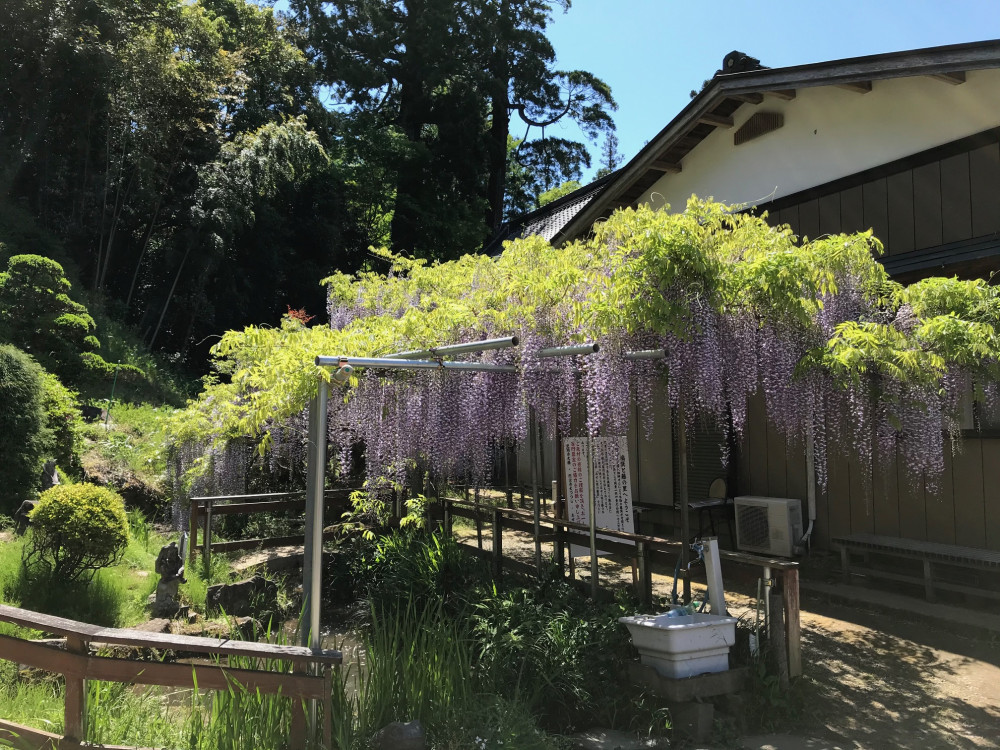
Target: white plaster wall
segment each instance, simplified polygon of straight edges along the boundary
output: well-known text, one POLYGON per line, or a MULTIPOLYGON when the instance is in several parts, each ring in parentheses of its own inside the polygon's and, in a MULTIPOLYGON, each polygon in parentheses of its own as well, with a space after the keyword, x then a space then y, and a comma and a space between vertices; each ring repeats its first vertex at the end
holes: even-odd
POLYGON ((665 175, 639 200, 660 208, 665 203, 681 211, 692 194, 733 204, 759 204, 995 127, 1000 126, 1000 70, 969 71, 966 82, 956 86, 927 76, 874 81, 872 91, 862 94, 830 86, 798 89, 796 98, 788 102, 768 96, 761 105, 743 104, 734 115, 734 128, 717 129, 682 160, 682 173, 665 175), (756 111, 783 112, 784 127, 739 146, 733 146, 734 131, 756 111))

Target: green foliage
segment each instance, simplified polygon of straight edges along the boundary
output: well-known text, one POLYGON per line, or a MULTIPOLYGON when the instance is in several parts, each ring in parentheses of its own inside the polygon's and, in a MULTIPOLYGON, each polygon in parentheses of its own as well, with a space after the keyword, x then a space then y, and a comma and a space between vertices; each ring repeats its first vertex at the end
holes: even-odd
POLYGON ((577 180, 569 180, 551 189, 541 193, 538 197, 538 206, 542 207, 562 197, 570 194, 581 188, 581 183, 577 180))
POLYGON ((57 377, 44 371, 42 375, 43 391, 43 407, 46 418, 46 425, 53 439, 52 454, 58 465, 66 474, 74 476, 79 473, 83 440, 82 430, 84 425, 79 408, 77 394, 64 386, 57 377))
POLYGON ((487 569, 481 561, 470 559, 452 537, 439 534, 423 534, 411 529, 403 529, 380 538, 371 550, 370 557, 359 562, 360 569, 355 569, 355 575, 359 576, 359 594, 369 600, 378 608, 394 606, 398 602, 412 598, 418 601, 440 601, 454 611, 463 608, 471 589, 487 580, 487 569))
POLYGON ((473 678, 476 647, 466 623, 448 615, 438 602, 410 600, 394 611, 373 612, 372 621, 364 637, 365 667, 349 666, 334 684, 334 735, 337 746, 345 750, 363 750, 376 730, 392 721, 418 719, 427 728, 430 746, 444 750, 489 749, 550 750, 556 747, 554 741, 539 731, 527 706, 489 692, 484 685, 473 678))
POLYGON ((3 457, 3 481, 0 485, 0 511, 12 515, 22 501, 29 498, 38 486, 40 469, 51 447, 51 434, 46 426, 44 374, 41 368, 25 353, 11 346, 0 345, 0 453, 3 457))
POLYGON ((621 606, 600 606, 584 599, 563 583, 553 583, 538 589, 495 590, 480 599, 472 616, 473 632, 478 648, 477 675, 497 687, 506 698, 522 700, 534 714, 542 716, 547 725, 570 731, 593 725, 611 725, 625 721, 641 711, 639 693, 622 685, 618 679, 619 667, 631 657, 631 644, 627 633, 616 620, 627 612, 621 606))
MULTIPOLYGON (((167 449, 165 443, 168 437, 168 422, 175 411, 169 407, 157 407, 146 404, 115 403, 112 407, 108 425, 100 421, 84 425, 83 431, 88 447, 84 461, 88 474, 99 478, 101 483, 121 491, 128 487, 142 487, 146 489, 145 504, 154 504, 157 497, 163 499, 167 449)), ((146 511, 154 510, 147 506, 146 511)))
POLYGON ((119 561, 128 543, 128 523, 122 499, 111 490, 88 484, 72 485, 59 485, 43 492, 31 516, 32 531, 26 558, 26 566, 39 565, 57 578, 69 581, 92 576, 95 571, 119 561))
POLYGON ((0 545, 0 602, 52 615, 109 627, 129 627, 148 619, 146 604, 148 595, 155 589, 156 581, 154 575, 140 575, 153 571, 155 556, 144 549, 138 542, 130 542, 119 565, 98 570, 88 586, 55 575, 43 569, 31 571, 25 569, 23 559, 31 541, 20 538, 0 545))
POLYGON ((42 365, 61 374, 72 375, 80 351, 93 344, 87 342, 95 328, 95 323, 84 305, 74 301, 69 297, 70 285, 60 264, 51 259, 36 255, 15 255, 8 260, 7 271, 0 274, 0 338, 33 353, 42 365))

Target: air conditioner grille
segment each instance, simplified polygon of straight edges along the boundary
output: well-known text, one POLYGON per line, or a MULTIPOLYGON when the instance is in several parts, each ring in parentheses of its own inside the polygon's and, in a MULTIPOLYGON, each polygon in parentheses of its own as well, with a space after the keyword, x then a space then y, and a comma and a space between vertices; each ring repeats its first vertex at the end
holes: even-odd
POLYGON ((737 510, 738 536, 742 546, 766 549, 770 546, 770 533, 767 507, 751 506, 738 506, 737 510))

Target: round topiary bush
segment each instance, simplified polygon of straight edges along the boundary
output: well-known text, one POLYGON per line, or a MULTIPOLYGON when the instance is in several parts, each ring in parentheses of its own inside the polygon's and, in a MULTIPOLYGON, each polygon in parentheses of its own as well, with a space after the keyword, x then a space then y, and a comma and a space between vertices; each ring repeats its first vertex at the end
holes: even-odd
POLYGON ((46 426, 43 395, 43 370, 29 355, 12 346, 0 344, 0 513, 12 515, 22 501, 32 496, 39 485, 39 472, 49 449, 51 438, 46 426))
POLYGON ((109 489, 89 484, 58 485, 42 493, 35 508, 31 513, 32 535, 26 550, 26 564, 29 569, 41 565, 58 579, 70 581, 92 576, 95 571, 119 561, 128 543, 128 523, 123 501, 118 494, 109 489))

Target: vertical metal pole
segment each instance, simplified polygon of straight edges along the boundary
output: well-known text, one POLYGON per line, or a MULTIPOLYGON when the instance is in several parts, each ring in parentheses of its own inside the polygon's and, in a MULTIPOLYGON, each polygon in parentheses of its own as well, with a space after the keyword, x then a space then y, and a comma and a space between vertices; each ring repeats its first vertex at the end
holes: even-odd
POLYGON ((529 448, 534 508, 533 512, 535 553, 535 560, 536 570, 541 573, 542 564, 541 557, 540 524, 539 470, 536 446, 538 439, 538 433, 534 408, 529 406, 529 448))
POLYGON ((771 601, 770 597, 772 590, 773 582, 771 574, 771 569, 768 565, 763 568, 764 587, 765 622, 768 628, 770 628, 771 620, 771 601))
POLYGON ((321 377, 318 383, 317 393, 310 405, 309 414, 309 441, 308 452, 303 577, 303 621, 300 626, 300 641, 304 647, 320 648, 320 611, 322 547, 326 450, 328 383, 321 377))
POLYGON ((591 597, 596 601, 599 591, 599 578, 598 561, 596 545, 596 515, 595 484, 593 439, 588 437, 588 464, 589 486, 588 508, 589 516, 589 533, 591 564, 591 597))
POLYGON ((681 520, 681 568, 684 574, 683 583, 683 599, 685 603, 689 602, 691 597, 690 580, 688 573, 688 566, 690 559, 690 553, 689 549, 690 539, 688 473, 688 464, 685 405, 682 397, 679 402, 676 415, 677 422, 678 450, 678 482, 680 498, 681 520))
POLYGON ((725 602, 718 542, 716 536, 705 540, 707 552, 704 556, 707 582, 709 589, 709 601, 711 608, 711 613, 715 615, 725 615, 727 611, 725 602))
POLYGON ((107 428, 110 416, 110 412, 113 402, 120 365, 118 362, 116 366, 114 379, 110 397, 108 401, 104 425, 107 428))

